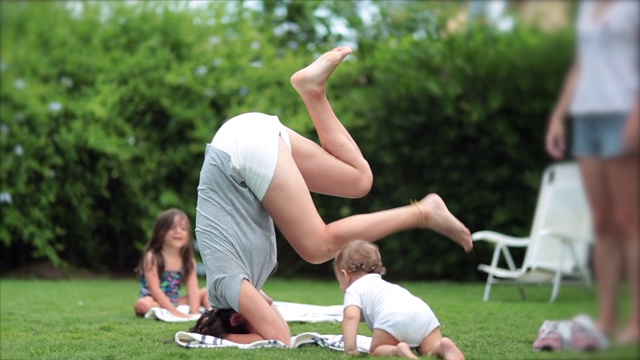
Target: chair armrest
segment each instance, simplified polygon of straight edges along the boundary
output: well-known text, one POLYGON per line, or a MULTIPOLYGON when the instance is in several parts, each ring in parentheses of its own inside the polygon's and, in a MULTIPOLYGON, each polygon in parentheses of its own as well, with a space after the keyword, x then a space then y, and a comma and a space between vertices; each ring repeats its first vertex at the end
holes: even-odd
POLYGON ((475 232, 472 235, 472 241, 480 241, 482 240, 494 243, 500 246, 517 247, 526 247, 530 245, 530 238, 526 237, 515 237, 506 235, 492 231, 485 230, 481 231, 475 232))

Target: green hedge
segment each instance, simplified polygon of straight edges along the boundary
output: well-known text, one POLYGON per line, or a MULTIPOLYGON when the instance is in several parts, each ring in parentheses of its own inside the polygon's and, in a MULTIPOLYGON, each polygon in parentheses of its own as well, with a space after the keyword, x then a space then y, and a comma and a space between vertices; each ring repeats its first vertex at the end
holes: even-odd
MULTIPOLYGON (((225 2, 211 2, 206 8, 170 10, 181 3, 83 3, 82 12, 61 2, 2 3, 2 71, 0 123, 2 225, 0 229, 2 271, 40 259, 99 270, 128 271, 134 267, 158 212, 176 205, 194 218, 197 186, 204 147, 223 120, 240 112, 259 111, 276 114, 292 128, 312 138, 316 138, 303 105, 289 85, 289 75, 333 44, 331 39, 308 46, 283 45, 259 12, 244 10, 234 15, 224 10, 225 2)), ((474 231, 485 228, 525 235, 531 220, 539 178, 549 159, 543 154, 542 139, 546 118, 571 54, 571 33, 545 34, 526 28, 502 35, 479 23, 467 31, 441 38, 408 36, 376 39, 337 70, 328 93, 336 112, 358 141, 376 176, 370 196, 353 201, 315 195, 321 215, 328 221, 348 215, 402 205, 429 192, 440 192, 452 211, 474 231)), ((488 249, 481 247, 469 256, 439 236, 428 232, 410 231, 380 242, 389 272, 403 278, 476 279, 476 262, 488 260, 488 249)), ((283 240, 279 239, 281 275, 327 275, 329 266, 306 265, 283 240)))

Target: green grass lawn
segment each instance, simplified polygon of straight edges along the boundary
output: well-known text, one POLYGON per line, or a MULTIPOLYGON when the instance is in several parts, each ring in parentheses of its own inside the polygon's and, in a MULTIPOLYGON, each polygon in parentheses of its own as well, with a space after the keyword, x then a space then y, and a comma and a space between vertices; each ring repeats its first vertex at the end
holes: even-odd
MULTIPOLYGON (((138 282, 134 279, 116 280, 115 279, 43 280, 0 279, 0 359, 279 359, 343 359, 343 353, 312 346, 295 349, 259 349, 249 350, 227 349, 186 349, 179 346, 172 340, 176 332, 187 330, 191 323, 176 324, 137 318, 132 309, 138 290, 138 282)), ((584 289, 577 287, 563 287, 556 303, 549 304, 550 287, 527 287, 529 300, 521 302, 516 288, 510 286, 494 287, 491 300, 486 303, 481 301, 484 284, 464 284, 421 282, 401 283, 429 303, 442 323, 442 332, 456 343, 469 359, 639 359, 640 351, 635 347, 615 347, 605 352, 583 353, 564 351, 550 353, 532 351, 532 344, 543 321, 547 319, 567 319, 579 313, 595 314, 597 306, 594 298, 586 296, 584 289)), ((271 279, 264 290, 275 300, 322 305, 341 304, 342 295, 336 282, 326 281, 271 279)), ((326 334, 340 334, 340 324, 321 323, 317 324, 292 323, 291 329, 294 335, 308 330, 326 334)), ((360 334, 371 335, 363 323, 360 334)), ((628 315, 628 301, 623 312, 628 315)))

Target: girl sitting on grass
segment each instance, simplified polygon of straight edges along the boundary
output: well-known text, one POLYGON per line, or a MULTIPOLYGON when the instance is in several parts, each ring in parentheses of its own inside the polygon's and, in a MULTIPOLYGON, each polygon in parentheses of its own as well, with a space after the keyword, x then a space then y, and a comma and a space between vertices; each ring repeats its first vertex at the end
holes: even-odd
POLYGON ((373 333, 369 353, 374 356, 404 357, 417 359, 412 349, 416 349, 419 354, 438 357, 447 360, 464 360, 463 354, 450 339, 442 336, 439 322, 432 310, 424 301, 398 285, 392 284, 382 279, 381 275, 385 275, 385 269, 382 265, 380 254, 377 245, 361 240, 357 240, 345 245, 334 260, 334 272, 345 295, 344 300, 343 335, 346 354, 359 355, 356 345, 356 341, 360 319, 363 318, 373 333))
POLYGON ((136 270, 140 275, 140 288, 139 297, 134 306, 135 313, 139 316, 143 316, 153 307, 159 307, 169 310, 174 316, 189 318, 194 315, 199 315, 200 306, 210 309, 206 288, 199 289, 190 231, 191 227, 190 222, 186 214, 178 209, 172 208, 161 213, 156 220, 152 235, 147 244, 143 255, 136 270), (176 309, 179 304, 189 305, 191 315, 182 313, 176 309), (180 288, 182 283, 186 283, 187 295, 180 297, 180 288))

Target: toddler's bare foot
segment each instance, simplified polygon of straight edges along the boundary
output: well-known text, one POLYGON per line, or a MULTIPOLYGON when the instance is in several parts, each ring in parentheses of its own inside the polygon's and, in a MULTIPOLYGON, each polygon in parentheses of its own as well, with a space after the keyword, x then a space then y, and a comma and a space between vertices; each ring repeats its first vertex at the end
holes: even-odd
POLYGON ((416 204, 420 210, 423 222, 426 227, 443 235, 448 237, 455 242, 463 247, 466 252, 472 251, 473 245, 469 229, 456 218, 448 209, 441 197, 436 194, 429 194, 416 204))
POLYGON ((465 360, 464 356, 460 350, 457 347, 450 339, 445 337, 446 338, 442 338, 437 346, 437 355, 441 357, 445 360, 465 360))
POLYGON ((317 92, 324 93, 327 80, 333 71, 347 55, 353 51, 348 47, 339 47, 325 53, 309 65, 293 74, 290 80, 292 85, 300 95, 317 92))
POLYGON ((397 352, 396 356, 401 357, 403 357, 413 359, 418 359, 418 357, 416 356, 408 345, 408 344, 404 342, 401 342, 396 345, 397 352))

